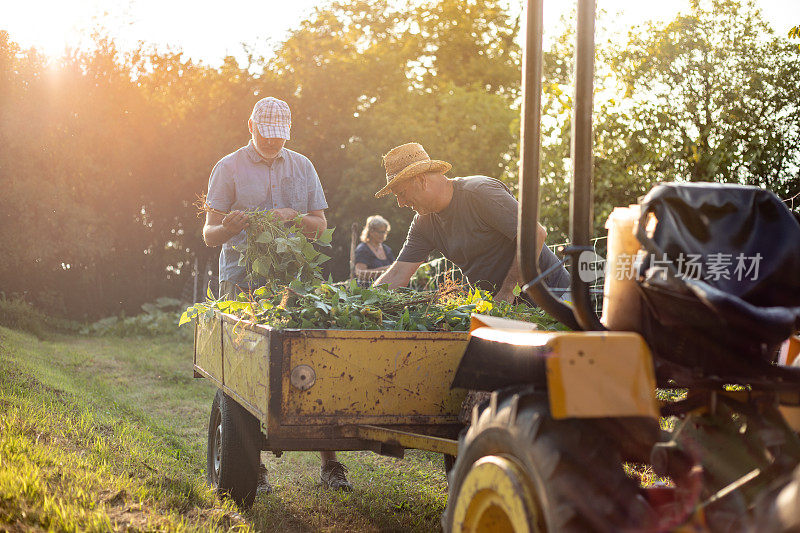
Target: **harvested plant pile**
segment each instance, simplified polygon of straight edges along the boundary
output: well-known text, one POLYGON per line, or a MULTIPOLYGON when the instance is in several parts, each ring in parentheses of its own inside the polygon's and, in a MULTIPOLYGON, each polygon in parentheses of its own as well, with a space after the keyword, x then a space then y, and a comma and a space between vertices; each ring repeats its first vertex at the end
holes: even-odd
POLYGON ((296 280, 284 287, 265 286, 253 291, 252 295, 241 294, 236 301, 214 300, 210 293, 208 301, 189 307, 180 319, 182 325, 201 313, 213 313, 215 309, 238 316, 246 320, 278 328, 437 331, 468 331, 471 313, 477 313, 537 323, 541 329, 556 329, 556 322, 542 311, 525 305, 493 301, 490 293, 477 289, 466 289, 453 284, 447 290, 419 292, 403 290, 391 291, 381 287, 362 288, 354 281, 342 284, 305 285, 296 280))
MULTIPOLYGON (((333 229, 325 230, 314 243, 305 237, 300 228, 300 216, 289 223, 282 222, 270 211, 250 211, 245 249, 240 250, 241 264, 245 265, 251 279, 264 278, 267 284, 249 293, 240 293, 236 300, 216 300, 209 289, 207 301, 190 306, 181 316, 179 324, 187 323, 200 314, 213 315, 215 310, 235 315, 245 320, 278 328, 435 331, 464 331, 469 329, 471 313, 476 313, 537 323, 541 329, 555 329, 558 323, 542 311, 523 304, 514 305, 504 302, 494 302, 489 292, 462 286, 450 280, 437 291, 388 290, 384 287, 361 288, 355 281, 341 283, 323 282, 320 265, 331 258, 315 249, 314 244, 330 246, 333 229)), ((208 211, 226 215, 210 207, 202 195, 196 203, 201 213, 208 211)))

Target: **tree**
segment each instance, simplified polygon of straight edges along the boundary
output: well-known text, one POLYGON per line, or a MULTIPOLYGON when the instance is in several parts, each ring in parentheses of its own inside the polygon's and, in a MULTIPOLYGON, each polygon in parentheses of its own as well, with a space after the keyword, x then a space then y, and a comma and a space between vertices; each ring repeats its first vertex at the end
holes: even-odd
MULTIPOLYGON (((598 26, 594 118, 594 235, 605 235, 604 224, 613 207, 634 203, 657 183, 669 181, 714 181, 750 184, 768 188, 786 200, 800 193, 800 119, 798 107, 800 100, 800 75, 798 50, 784 39, 776 38, 750 0, 693 1, 688 14, 682 14, 670 22, 634 28, 625 43, 612 36, 607 42, 601 17, 598 26)), ((545 54, 542 136, 541 218, 550 231, 549 242, 567 240, 572 98, 571 77, 574 34, 571 27, 564 30, 545 54)), ((797 209, 798 202, 789 205, 797 209)))
POLYGON ((409 15, 385 0, 360 0, 356 2, 336 2, 316 10, 279 49, 264 75, 278 86, 277 96, 284 97, 293 109, 292 147, 309 156, 318 169, 330 207, 327 212, 330 225, 338 227, 334 240, 333 260, 328 265, 336 278, 347 276, 351 222, 363 223, 367 216, 378 212, 390 218, 397 230, 390 235, 390 245, 399 248, 412 212, 398 209, 389 199, 378 200, 371 197, 384 180, 380 157, 395 145, 414 140, 422 142, 434 157, 447 158, 456 165, 455 172, 488 174, 500 177, 515 134, 509 124, 515 119, 509 104, 519 83, 518 50, 512 39, 517 30, 503 25, 511 20, 495 1, 471 1, 461 10, 459 2, 437 1, 420 6, 409 15), (511 38, 508 49, 502 43, 511 38))
MULTIPOLYGON (((796 39, 794 38, 800 39, 800 25, 796 25, 791 28, 788 33, 788 37, 791 39, 796 39)), ((800 48, 800 45, 798 45, 798 48, 800 48)))
POLYGON ((626 95, 631 104, 625 121, 632 132, 648 144, 647 152, 639 155, 637 163, 646 165, 652 180, 717 181, 750 184, 768 188, 785 198, 799 192, 800 140, 800 58, 795 47, 776 37, 762 19, 752 0, 692 0, 690 14, 682 15, 663 27, 652 26, 633 36, 625 48, 620 48, 612 64, 626 87, 626 95))
POLYGON ((434 91, 445 88, 450 84, 482 90, 489 93, 506 95, 510 104, 519 96, 521 53, 517 40, 520 29, 520 15, 512 18, 505 6, 499 0, 441 0, 420 5, 416 12, 419 39, 424 43, 422 54, 418 61, 418 84, 434 91))

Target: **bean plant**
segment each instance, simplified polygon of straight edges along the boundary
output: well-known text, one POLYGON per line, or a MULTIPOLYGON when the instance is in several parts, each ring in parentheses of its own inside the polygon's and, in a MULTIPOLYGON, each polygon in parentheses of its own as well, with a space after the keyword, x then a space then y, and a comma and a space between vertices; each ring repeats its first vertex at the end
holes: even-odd
POLYGON ((387 286, 365 288, 352 281, 335 284, 331 283, 305 284, 295 279, 288 286, 266 285, 255 290, 252 294, 240 293, 235 300, 216 300, 209 291, 208 301, 190 306, 181 317, 180 324, 188 322, 199 314, 213 315, 215 310, 234 315, 242 319, 280 329, 345 329, 368 330, 445 331, 465 331, 469 329, 471 314, 476 313, 537 323, 540 329, 556 329, 556 322, 542 311, 522 303, 516 304, 494 300, 489 292, 469 287, 446 291, 430 291, 388 290, 387 286))
POLYGON ((246 233, 246 242, 240 256, 240 264, 245 266, 251 279, 265 278, 271 284, 287 284, 294 280, 309 284, 323 280, 321 265, 331 258, 316 249, 314 244, 330 247, 333 232, 333 228, 324 230, 314 242, 310 240, 302 233, 300 225, 300 216, 287 223, 282 222, 272 211, 252 211, 247 213, 249 218, 249 227, 246 233))

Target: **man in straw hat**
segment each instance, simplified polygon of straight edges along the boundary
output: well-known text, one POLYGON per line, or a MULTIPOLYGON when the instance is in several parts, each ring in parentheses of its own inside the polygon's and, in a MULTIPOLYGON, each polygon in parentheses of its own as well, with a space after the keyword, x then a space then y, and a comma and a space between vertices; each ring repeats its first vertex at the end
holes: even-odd
MULTIPOLYGON (((290 139, 291 117, 289 106, 283 101, 273 97, 266 97, 256 102, 248 122, 251 139, 247 145, 224 157, 217 163, 211 173, 206 201, 212 210, 207 211, 203 234, 206 245, 211 247, 222 246, 219 261, 219 286, 220 298, 235 299, 238 287, 244 289, 260 283, 246 280, 246 267, 239 265, 240 253, 235 249, 245 243, 248 218, 245 212, 252 210, 272 210, 281 220, 290 221, 300 214, 303 232, 309 236, 314 236, 328 228, 324 211, 328 206, 317 172, 308 158, 284 147, 285 142, 290 139)), ((336 460, 335 452, 321 451, 321 477, 324 484, 332 488, 347 490, 353 489, 345 476, 346 468, 336 460)), ((259 491, 269 491, 269 485, 266 480, 266 470, 261 466, 259 491)))
MULTIPOLYGON (((490 290, 495 293, 495 299, 509 301, 513 299, 513 289, 521 280, 516 259, 516 244, 518 203, 506 186, 498 180, 483 176, 448 178, 444 175, 451 167, 450 163, 431 159, 419 143, 408 143, 391 149, 383 158, 386 171, 386 185, 376 193, 376 198, 395 193, 399 207, 409 206, 417 213, 412 221, 405 243, 396 260, 374 284, 387 284, 392 288, 406 286, 412 276, 432 251, 437 250, 460 268, 471 284, 490 290)), ((538 226, 539 264, 542 271, 557 263, 558 259, 548 247, 542 247, 546 236, 545 228, 538 226)), ((569 288, 569 275, 562 266, 546 277, 545 282, 558 293, 558 288, 569 288)))

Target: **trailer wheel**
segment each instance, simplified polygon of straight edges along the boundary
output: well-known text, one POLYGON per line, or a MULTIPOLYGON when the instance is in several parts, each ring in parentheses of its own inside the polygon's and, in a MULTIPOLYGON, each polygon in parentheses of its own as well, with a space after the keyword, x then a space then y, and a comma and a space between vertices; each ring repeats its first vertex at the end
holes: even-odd
POLYGON ((218 390, 213 401, 209 425, 207 457, 207 481, 218 495, 231 497, 240 507, 245 509, 252 506, 256 493, 260 460, 260 431, 257 419, 221 390, 218 390))
POLYGON ((443 460, 445 475, 448 475, 452 469, 455 463, 456 457, 452 455, 448 454, 443 454, 443 460))
POLYGON ((503 398, 496 392, 479 417, 473 415, 473 423, 460 441, 457 459, 449 477, 449 496, 443 520, 444 532, 481 531, 554 531, 558 532, 615 531, 645 528, 652 524, 653 512, 639 492, 637 484, 626 476, 613 442, 601 433, 591 420, 581 419, 554 420, 550 416, 546 395, 529 391, 507 393, 503 398))

